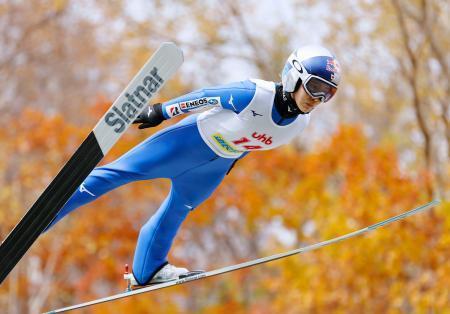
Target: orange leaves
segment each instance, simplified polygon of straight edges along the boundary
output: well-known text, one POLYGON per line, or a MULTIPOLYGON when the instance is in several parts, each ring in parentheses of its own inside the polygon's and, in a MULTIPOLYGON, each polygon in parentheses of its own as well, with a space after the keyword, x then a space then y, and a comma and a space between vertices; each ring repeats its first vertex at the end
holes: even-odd
MULTIPOLYGON (((215 199, 227 199, 226 204, 234 204, 252 231, 252 237, 261 238, 273 219, 281 219, 284 228, 296 231, 298 236, 296 247, 324 240, 369 225, 413 207, 426 200, 421 180, 401 170, 397 154, 393 147, 370 144, 359 126, 343 126, 328 141, 324 141, 311 152, 297 152, 290 147, 267 152, 253 153, 240 162, 214 196, 215 199)), ((291 258, 274 267, 282 270, 282 275, 269 285, 278 287, 281 296, 273 302, 276 312, 303 311, 327 312, 336 310, 359 312, 371 309, 381 313, 400 304, 409 304, 414 308, 424 308, 431 306, 436 299, 442 300, 442 293, 436 293, 439 285, 429 285, 426 292, 416 288, 424 286, 421 282, 442 273, 445 263, 437 264, 440 255, 450 256, 436 248, 436 244, 446 239, 450 229, 442 213, 438 215, 427 213, 374 232, 363 238, 355 239, 300 256, 291 258), (424 279, 420 275, 425 269, 430 274, 424 279), (402 293, 405 289, 414 295, 405 297, 402 293), (296 303, 294 299, 302 299, 306 302, 296 303)), ((264 248, 277 252, 282 251, 282 241, 276 249, 267 238, 261 245, 258 256, 267 254, 264 248)), ((234 232, 228 236, 246 238, 246 234, 239 235, 234 232)))
POLYGON ((88 109, 89 116, 93 117, 94 121, 98 121, 111 106, 112 102, 108 99, 103 96, 99 96, 95 104, 88 109))
POLYGON ((68 124, 61 115, 47 117, 41 112, 29 109, 27 109, 18 115, 21 118, 14 120, 11 126, 9 126, 7 136, 9 137, 10 143, 14 145, 13 149, 23 154, 29 154, 32 159, 34 152, 37 156, 41 151, 52 156, 61 155, 61 151, 69 154, 87 132, 83 129, 68 124))
MULTIPOLYGON (((425 200, 422 178, 410 175, 401 168, 397 151, 389 144, 370 143, 359 126, 342 125, 334 135, 320 143, 311 151, 297 151, 294 146, 286 146, 273 151, 251 153, 238 163, 211 198, 192 212, 183 226, 169 257, 172 262, 191 268, 210 269, 325 240, 366 226, 414 207, 425 200)), ((431 309, 442 310, 449 307, 449 283, 450 206, 448 202, 429 213, 425 213, 376 231, 369 235, 245 271, 190 284, 184 288, 164 290, 157 293, 98 307, 99 313, 117 310, 143 313, 150 308, 176 313, 194 309, 217 313, 371 312, 383 312, 408 308, 420 311, 431 309)), ((48 303, 54 307, 118 292, 124 287, 121 277, 123 264, 131 263, 138 230, 159 206, 170 188, 167 179, 132 183, 120 188, 71 214, 38 241, 32 252, 42 273, 51 276, 48 303), (56 266, 50 267, 56 258, 56 266)), ((70 124, 61 117, 47 117, 39 112, 25 111, 22 118, 0 132, 3 149, 0 153, 0 166, 3 172, 0 206, 10 211, 0 211, 1 233, 5 234, 32 201, 87 132, 70 124)), ((114 159, 136 144, 149 133, 130 131, 108 158, 114 159)), ((26 303, 29 280, 26 266, 18 274, 19 298, 26 303)), ((3 292, 11 286, 7 283, 3 292)))

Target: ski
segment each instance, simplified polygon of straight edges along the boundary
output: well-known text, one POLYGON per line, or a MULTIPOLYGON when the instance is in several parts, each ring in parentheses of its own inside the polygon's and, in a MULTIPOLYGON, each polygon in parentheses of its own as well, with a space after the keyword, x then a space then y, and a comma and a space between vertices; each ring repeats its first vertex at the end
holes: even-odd
POLYGON ((358 236, 394 222, 413 215, 435 206, 441 202, 438 200, 433 200, 433 201, 411 210, 356 231, 328 240, 311 245, 286 252, 269 256, 238 264, 211 271, 199 273, 172 281, 164 283, 147 286, 134 290, 128 291, 107 297, 80 304, 67 307, 47 312, 47 314, 64 312, 120 299, 135 295, 157 290, 201 279, 218 275, 261 264, 298 254, 310 251, 358 236))
POLYGON ((43 231, 52 221, 71 196, 104 156, 118 140, 134 120, 144 109, 150 100, 172 76, 183 62, 183 53, 174 43, 163 43, 144 65, 119 96, 76 151, 30 209, 0 245, 0 285, 7 276, 43 231))

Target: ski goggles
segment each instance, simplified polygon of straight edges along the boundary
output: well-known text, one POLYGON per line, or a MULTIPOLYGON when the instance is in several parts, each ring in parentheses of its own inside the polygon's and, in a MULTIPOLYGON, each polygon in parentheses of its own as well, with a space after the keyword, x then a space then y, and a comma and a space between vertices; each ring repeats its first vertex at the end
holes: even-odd
POLYGON ((318 76, 310 75, 303 84, 303 86, 308 95, 315 99, 319 99, 323 102, 327 102, 333 97, 337 90, 337 86, 333 84, 318 76))

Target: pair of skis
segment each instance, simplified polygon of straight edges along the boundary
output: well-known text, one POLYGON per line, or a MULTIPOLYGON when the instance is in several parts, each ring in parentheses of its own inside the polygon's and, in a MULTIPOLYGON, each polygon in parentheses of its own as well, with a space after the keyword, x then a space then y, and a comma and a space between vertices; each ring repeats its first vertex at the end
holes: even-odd
POLYGON ((378 228, 392 223, 428 209, 440 203, 439 199, 433 201, 416 208, 367 227, 338 237, 311 245, 286 252, 269 256, 238 264, 206 272, 199 273, 172 281, 164 283, 147 286, 139 289, 128 291, 107 297, 55 310, 47 313, 59 313, 82 308, 102 303, 113 301, 131 296, 174 286, 201 279, 231 272, 241 269, 250 267, 298 254, 310 251, 358 236, 374 230, 378 228))

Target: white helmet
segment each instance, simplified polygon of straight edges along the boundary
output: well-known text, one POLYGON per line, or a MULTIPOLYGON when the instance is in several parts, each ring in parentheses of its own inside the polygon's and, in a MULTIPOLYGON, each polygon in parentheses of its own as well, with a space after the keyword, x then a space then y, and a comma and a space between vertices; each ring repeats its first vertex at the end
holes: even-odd
POLYGON ((320 46, 312 45, 304 46, 294 51, 289 57, 285 64, 282 74, 282 83, 284 92, 294 92, 303 84, 304 89, 311 97, 320 99, 322 102, 326 102, 332 98, 336 92, 340 79, 340 66, 335 56, 328 50, 320 46))

